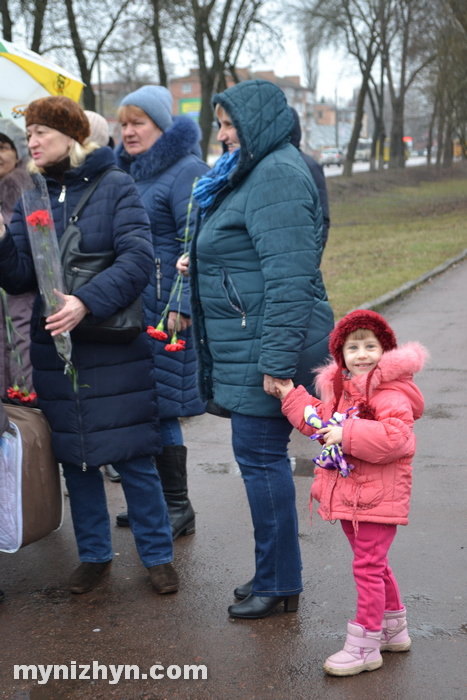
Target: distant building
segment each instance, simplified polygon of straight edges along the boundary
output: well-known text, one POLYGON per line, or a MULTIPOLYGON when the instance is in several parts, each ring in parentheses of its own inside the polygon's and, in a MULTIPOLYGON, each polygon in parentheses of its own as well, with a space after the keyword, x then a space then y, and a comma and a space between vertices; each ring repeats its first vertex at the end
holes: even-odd
MULTIPOLYGON (((241 81, 252 79, 262 79, 271 81, 282 89, 286 97, 288 104, 296 109, 301 121, 303 136, 303 144, 305 148, 309 140, 308 135, 311 131, 313 116, 314 95, 312 91, 300 84, 300 76, 288 76, 280 77, 276 75, 274 71, 252 71, 248 68, 239 68, 235 71, 241 81)), ((173 97, 173 113, 177 115, 188 115, 198 119, 201 106, 201 87, 198 69, 190 69, 189 75, 177 78, 171 80, 169 87, 173 97)), ((230 75, 226 75, 226 83, 229 88, 235 84, 230 75)))

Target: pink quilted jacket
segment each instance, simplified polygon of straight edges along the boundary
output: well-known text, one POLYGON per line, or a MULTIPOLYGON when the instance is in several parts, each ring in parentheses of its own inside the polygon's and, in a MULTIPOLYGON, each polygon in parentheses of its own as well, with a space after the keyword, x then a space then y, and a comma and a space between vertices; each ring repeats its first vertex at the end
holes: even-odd
MULTIPOLYGON (((370 389, 370 404, 374 409, 377 420, 349 419, 344 423, 342 448, 346 459, 356 467, 345 479, 336 471, 316 467, 311 494, 320 504, 318 512, 326 520, 341 519, 352 520, 356 528, 359 521, 407 525, 412 477, 411 461, 415 452, 416 440, 412 429, 415 420, 421 417, 424 409, 423 396, 412 380, 413 374, 421 370, 428 353, 419 343, 409 343, 391 351, 384 353, 372 377, 370 389)), ((314 405, 323 421, 330 419, 333 402, 333 378, 338 366, 334 363, 321 368, 316 382, 322 401, 312 397, 301 385, 290 392, 282 404, 282 412, 300 432, 310 436, 315 431, 304 422, 304 410, 307 405, 314 405)), ((364 398, 367 376, 363 375, 344 380, 344 390, 338 410, 342 412, 364 398)))

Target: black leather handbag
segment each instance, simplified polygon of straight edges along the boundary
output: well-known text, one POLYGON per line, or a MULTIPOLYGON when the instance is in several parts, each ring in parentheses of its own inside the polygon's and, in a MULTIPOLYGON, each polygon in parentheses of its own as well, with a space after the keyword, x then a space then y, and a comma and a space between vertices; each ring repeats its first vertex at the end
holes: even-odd
MULTIPOLYGON (((68 294, 72 294, 98 274, 111 266, 116 258, 114 250, 92 253, 84 253, 80 251, 81 232, 76 223, 87 202, 99 184, 109 171, 108 169, 98 177, 84 193, 70 216, 68 224, 59 242, 59 246, 65 285, 68 294)), ((71 332, 71 339, 80 342, 119 344, 127 344, 136 339, 143 329, 143 315, 142 300, 141 296, 128 306, 119 310, 109 318, 97 323, 92 321, 88 314, 71 332)))

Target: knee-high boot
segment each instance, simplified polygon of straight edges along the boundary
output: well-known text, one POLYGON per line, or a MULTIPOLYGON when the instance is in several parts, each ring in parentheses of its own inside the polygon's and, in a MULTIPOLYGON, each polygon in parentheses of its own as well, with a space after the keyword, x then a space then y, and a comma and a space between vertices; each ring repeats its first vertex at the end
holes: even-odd
POLYGON ((195 533, 195 513, 188 497, 187 476, 186 464, 187 460, 187 448, 182 445, 170 446, 164 446, 163 453, 155 457, 156 466, 160 476, 164 495, 167 504, 172 530, 173 540, 182 535, 189 535, 195 533))

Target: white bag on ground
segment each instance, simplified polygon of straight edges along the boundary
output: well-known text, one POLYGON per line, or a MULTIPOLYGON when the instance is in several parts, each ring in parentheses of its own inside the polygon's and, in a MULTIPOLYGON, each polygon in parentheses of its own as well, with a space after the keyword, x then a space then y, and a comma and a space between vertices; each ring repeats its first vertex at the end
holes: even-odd
POLYGON ((0 440, 0 551, 11 553, 15 552, 21 547, 41 539, 62 525, 63 499, 58 464, 53 455, 49 425, 40 410, 21 406, 0 404, 0 428, 9 424, 8 429, 3 431, 0 440))

